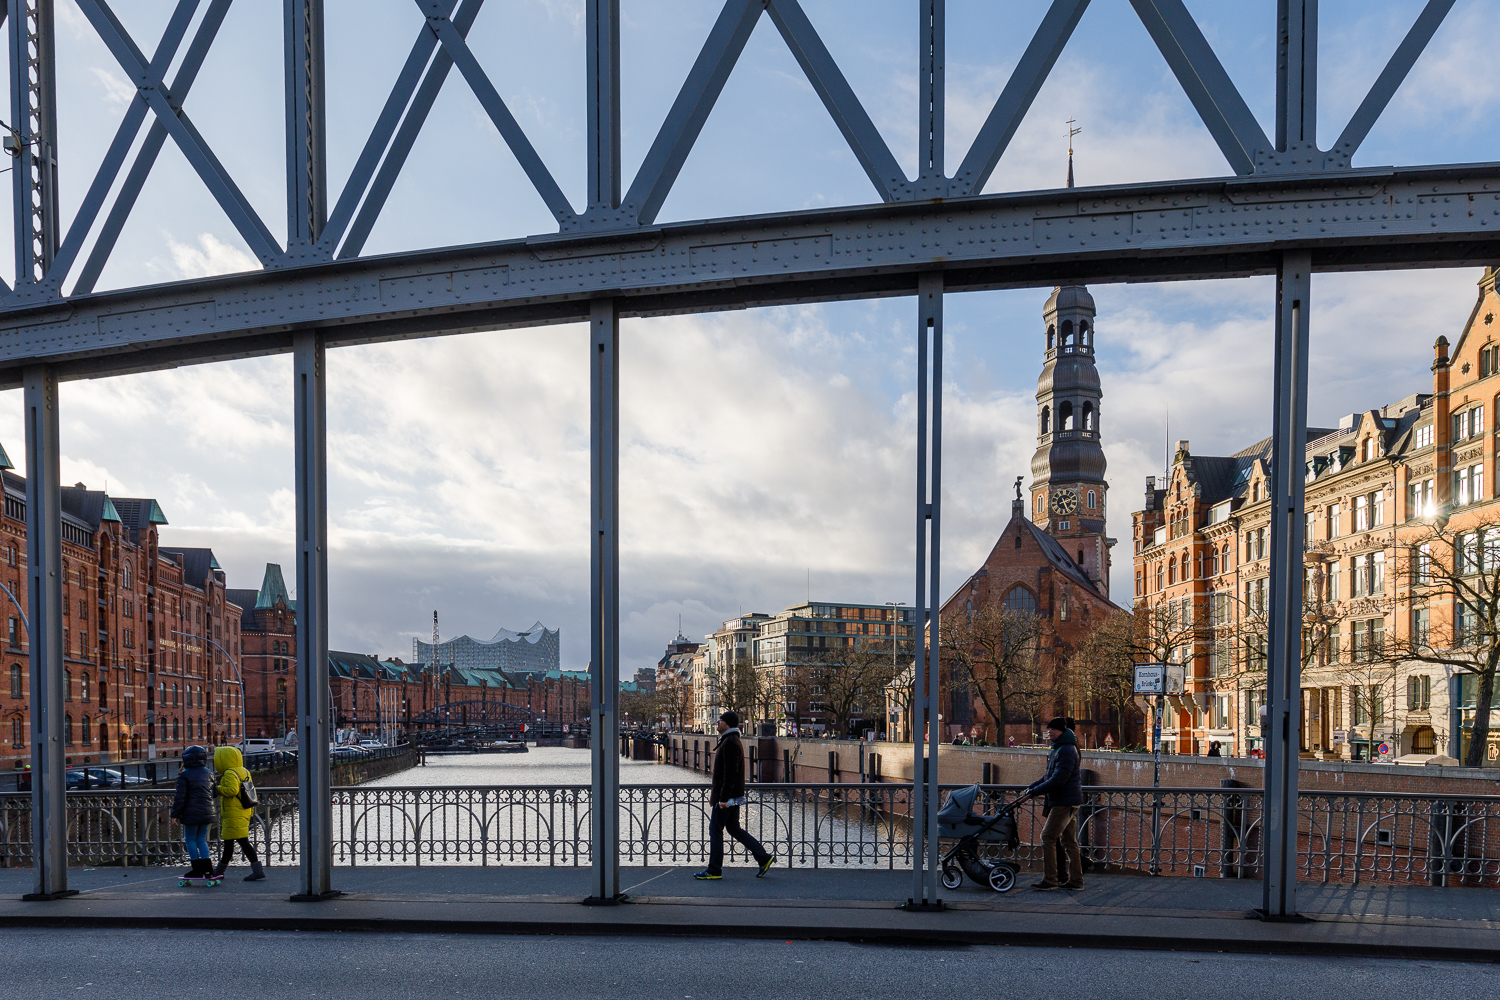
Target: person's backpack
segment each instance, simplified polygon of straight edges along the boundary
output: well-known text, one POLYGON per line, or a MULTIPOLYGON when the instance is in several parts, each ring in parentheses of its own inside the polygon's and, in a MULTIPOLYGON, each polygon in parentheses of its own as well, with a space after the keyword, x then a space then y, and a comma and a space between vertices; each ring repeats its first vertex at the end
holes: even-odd
POLYGON ((238 796, 239 803, 244 808, 249 809, 258 804, 258 795, 252 779, 247 775, 241 779, 238 796))

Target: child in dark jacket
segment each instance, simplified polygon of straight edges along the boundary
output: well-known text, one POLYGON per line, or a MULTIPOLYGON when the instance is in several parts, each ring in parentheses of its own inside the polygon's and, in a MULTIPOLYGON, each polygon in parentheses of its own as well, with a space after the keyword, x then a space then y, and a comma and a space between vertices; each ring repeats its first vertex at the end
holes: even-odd
POLYGON ((182 825, 185 843, 191 862, 191 867, 182 877, 199 878, 209 876, 213 870, 208 844, 208 827, 215 819, 215 775, 207 766, 207 753, 204 747, 194 745, 184 749, 170 817, 182 825))

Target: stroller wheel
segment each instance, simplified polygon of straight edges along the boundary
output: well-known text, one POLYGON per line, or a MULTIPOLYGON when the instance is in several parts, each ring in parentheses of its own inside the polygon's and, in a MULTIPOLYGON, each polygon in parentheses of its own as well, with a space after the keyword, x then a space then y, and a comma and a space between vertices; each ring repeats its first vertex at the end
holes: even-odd
POLYGON ((961 870, 952 866, 945 866, 942 871, 942 883, 944 888, 951 891, 960 888, 963 882, 964 877, 961 870))
POLYGON ((999 893, 1008 892, 1015 884, 1015 871, 1006 865, 996 865, 991 869, 988 880, 991 889, 999 893))

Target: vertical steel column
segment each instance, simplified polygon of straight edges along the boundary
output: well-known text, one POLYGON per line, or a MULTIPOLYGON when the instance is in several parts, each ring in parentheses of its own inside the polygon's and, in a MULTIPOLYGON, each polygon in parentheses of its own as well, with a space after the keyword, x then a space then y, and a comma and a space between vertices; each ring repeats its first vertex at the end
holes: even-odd
POLYGON ((324 71, 323 0, 284 0, 284 44, 288 242, 289 255, 310 250, 319 238, 327 217, 326 126, 324 71))
POLYGON ((919 154, 918 175, 915 186, 920 197, 947 197, 947 181, 944 172, 945 114, 945 0, 919 0, 919 44, 920 48, 919 89, 919 154))
POLYGON ((44 281, 58 245, 58 182, 53 7, 51 0, 8 0, 11 83, 11 125, 16 131, 7 140, 13 168, 13 201, 17 292, 24 292, 44 281))
POLYGON ((620 21, 619 0, 587 0, 587 88, 589 140, 589 190, 587 211, 613 211, 619 207, 621 191, 620 142, 620 21))
POLYGON ((1278 151, 1285 152, 1300 145, 1315 145, 1316 138, 1318 0, 1278 0, 1277 105, 1276 139, 1278 151))
POLYGON ((76 893, 67 888, 64 710, 62 619, 62 588, 59 424, 56 371, 50 366, 32 366, 23 370, 27 461, 28 637, 30 648, 32 831, 34 858, 34 891, 22 899, 48 900, 76 893))
POLYGON ((914 638, 912 837, 913 891, 907 909, 939 908, 937 814, 939 804, 938 749, 941 739, 939 714, 939 667, 941 447, 942 314, 944 281, 942 272, 930 272, 919 277, 918 312, 916 611, 915 629, 927 628, 925 648, 920 631, 914 638))
POLYGON ((618 453, 619 320, 616 300, 604 299, 592 302, 590 350, 591 396, 591 651, 590 671, 592 790, 591 813, 592 878, 589 903, 619 902, 619 812, 618 695, 619 690, 618 453))
POLYGON ((322 335, 316 331, 298 331, 294 336, 295 478, 297 550, 297 671, 299 827, 301 867, 300 891, 291 897, 293 901, 314 901, 340 895, 331 888, 332 825, 329 723, 326 454, 325 349, 322 335))
POLYGON ((1300 740, 1300 674, 1302 641, 1304 514, 1308 324, 1311 260, 1308 251, 1284 253, 1277 280, 1274 410, 1272 457, 1271 586, 1269 653, 1270 724, 1266 742, 1265 792, 1266 856, 1263 879, 1263 915, 1268 919, 1297 919, 1295 892, 1298 852, 1298 775, 1300 740))

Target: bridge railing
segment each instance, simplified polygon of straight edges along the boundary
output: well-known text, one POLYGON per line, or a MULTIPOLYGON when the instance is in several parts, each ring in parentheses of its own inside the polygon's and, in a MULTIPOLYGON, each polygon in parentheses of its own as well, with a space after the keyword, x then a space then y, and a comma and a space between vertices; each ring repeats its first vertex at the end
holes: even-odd
MULTIPOLYGON (((334 863, 344 865, 589 865, 590 787, 581 786, 343 787, 333 789, 334 863)), ((1500 884, 1500 796, 1306 792, 1300 796, 1298 874, 1304 881, 1406 883, 1495 887, 1500 884)), ((1262 798, 1260 789, 1090 787, 1079 816, 1079 836, 1089 870, 1185 876, 1260 878, 1262 798)), ((871 784, 763 784, 750 786, 740 821, 788 866, 814 868, 910 868, 910 785, 871 784)), ((180 829, 170 822, 171 790, 133 788, 68 793, 68 851, 73 864, 166 864, 185 859, 180 829)), ((700 864, 708 856, 708 786, 663 784, 621 787, 621 861, 640 866, 700 864)), ((269 864, 298 863, 296 789, 263 789, 251 838, 269 864)), ((30 865, 30 795, 0 792, 0 866, 30 865)), ((992 844, 983 849, 1033 867, 1040 864, 1041 804, 1030 799, 1016 810, 1020 843, 1013 853, 992 844)), ((990 811, 1014 800, 1018 788, 987 785, 981 802, 990 811)), ((742 847, 728 843, 730 863, 748 861, 742 847)))

